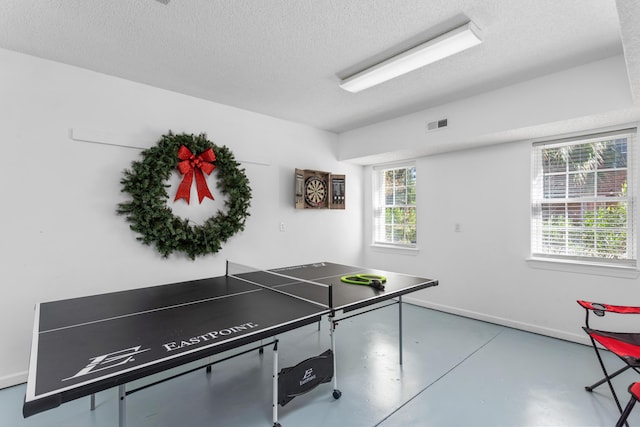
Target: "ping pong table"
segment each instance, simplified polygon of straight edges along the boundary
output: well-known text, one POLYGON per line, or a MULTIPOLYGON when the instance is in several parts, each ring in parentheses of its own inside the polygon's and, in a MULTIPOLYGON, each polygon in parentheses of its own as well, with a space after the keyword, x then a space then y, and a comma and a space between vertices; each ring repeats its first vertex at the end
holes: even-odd
MULTIPOLYGON (((278 426, 278 394, 278 370, 278 335, 319 321, 326 315, 330 322, 331 344, 330 354, 334 373, 336 365, 334 331, 338 321, 376 309, 385 301, 399 306, 399 356, 402 364, 402 295, 439 284, 436 280, 327 262, 267 270, 260 270, 227 262, 227 273, 223 276, 44 303, 36 304, 29 372, 23 410, 25 418, 84 396, 91 396, 91 409, 95 408, 94 393, 118 386, 119 400, 119 426, 126 426, 126 396, 138 390, 126 390, 127 383, 224 352, 230 352, 251 344, 256 346, 237 355, 273 345, 273 425, 278 426), (355 274, 381 275, 386 278, 384 290, 341 282, 341 277, 355 274)), ((340 398, 337 375, 333 375, 333 397, 340 398)), ((210 370, 211 362, 195 368, 210 370)))

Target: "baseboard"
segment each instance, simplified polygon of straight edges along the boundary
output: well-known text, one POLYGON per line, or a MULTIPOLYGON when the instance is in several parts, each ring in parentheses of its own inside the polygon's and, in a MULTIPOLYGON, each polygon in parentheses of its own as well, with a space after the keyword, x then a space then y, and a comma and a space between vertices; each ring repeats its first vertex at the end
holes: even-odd
MULTIPOLYGON (((586 345, 591 345, 586 335, 575 334, 564 331, 543 327, 538 325, 521 322, 477 312, 449 306, 437 304, 406 296, 404 296, 402 301, 415 305, 444 312, 486 322, 521 330, 563 340, 586 345)), ((577 319, 578 322, 583 319, 577 319)))
POLYGON ((28 371, 25 371, 17 373, 8 375, 0 377, 0 389, 9 387, 24 383, 27 381, 28 371))

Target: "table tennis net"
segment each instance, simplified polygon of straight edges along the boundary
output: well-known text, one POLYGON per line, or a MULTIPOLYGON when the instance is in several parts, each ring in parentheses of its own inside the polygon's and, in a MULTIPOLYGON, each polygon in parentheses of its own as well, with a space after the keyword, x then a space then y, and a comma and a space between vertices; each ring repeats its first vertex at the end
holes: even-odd
POLYGON ((259 287, 267 289, 315 304, 322 307, 327 307, 327 305, 312 299, 305 298, 295 291, 296 285, 311 285, 322 288, 324 293, 327 297, 328 306, 331 306, 332 296, 332 290, 330 285, 285 274, 284 273, 261 269, 243 264, 227 261, 227 267, 226 275, 230 276, 259 287))

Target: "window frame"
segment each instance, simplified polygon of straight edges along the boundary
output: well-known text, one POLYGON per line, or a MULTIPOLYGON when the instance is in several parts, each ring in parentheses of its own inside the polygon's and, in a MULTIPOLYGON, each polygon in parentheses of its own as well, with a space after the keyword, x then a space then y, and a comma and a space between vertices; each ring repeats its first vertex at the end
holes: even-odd
POLYGON ((417 180, 417 167, 415 161, 406 161, 406 162, 383 164, 372 166, 372 229, 371 246, 381 248, 405 250, 413 251, 418 249, 418 214, 417 189, 418 185, 417 180), (415 204, 399 204, 398 207, 408 208, 409 207, 414 209, 416 214, 415 217, 416 241, 410 243, 394 242, 379 238, 381 228, 380 221, 384 219, 384 208, 397 205, 386 205, 384 202, 384 172, 396 169, 414 169, 416 177, 414 182, 415 198, 415 204))
MULTIPOLYGON (((549 269, 555 270, 559 269, 558 265, 571 265, 578 268, 586 268, 593 272, 595 268, 603 268, 609 272, 627 270, 638 271, 638 246, 639 210, 637 204, 636 189, 636 181, 638 174, 637 143, 637 125, 590 132, 562 138, 536 141, 532 141, 531 152, 531 189, 530 206, 531 210, 530 229, 530 265, 541 268, 550 268, 541 264, 546 263, 557 264, 549 269), (626 224, 626 250, 628 258, 623 259, 547 253, 536 250, 542 246, 541 242, 543 233, 540 218, 542 206, 545 202, 544 195, 544 177, 541 159, 541 150, 550 148, 591 143, 613 139, 617 136, 631 135, 627 138, 626 169, 626 207, 627 211, 626 224)), ((593 203, 611 202, 614 198, 598 195, 596 190, 596 196, 586 197, 593 203)), ((565 203, 570 203, 571 197, 564 197, 565 203)), ((576 203, 586 203, 580 198, 576 198, 576 203)), ((599 173, 597 168, 594 173, 599 173)), ((565 172, 569 176, 569 171, 565 172)))

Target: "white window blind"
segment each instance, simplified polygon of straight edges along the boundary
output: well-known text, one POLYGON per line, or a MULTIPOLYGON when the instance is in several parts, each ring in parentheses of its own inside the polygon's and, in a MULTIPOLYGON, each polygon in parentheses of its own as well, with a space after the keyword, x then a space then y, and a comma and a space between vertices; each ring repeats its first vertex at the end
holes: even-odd
POLYGON ((636 173, 634 149, 636 136, 636 129, 627 129, 619 131, 603 133, 568 139, 533 144, 532 163, 532 206, 531 251, 533 257, 552 258, 594 263, 615 264, 636 267, 636 220, 633 179, 636 173))
POLYGON ((405 164, 389 166, 378 166, 373 168, 373 201, 374 219, 373 244, 391 245, 402 247, 416 247, 417 239, 416 192, 416 168, 414 164, 405 164))

